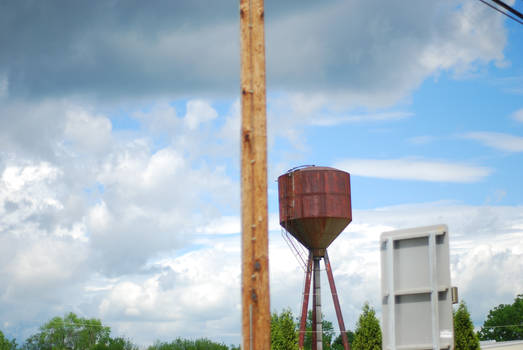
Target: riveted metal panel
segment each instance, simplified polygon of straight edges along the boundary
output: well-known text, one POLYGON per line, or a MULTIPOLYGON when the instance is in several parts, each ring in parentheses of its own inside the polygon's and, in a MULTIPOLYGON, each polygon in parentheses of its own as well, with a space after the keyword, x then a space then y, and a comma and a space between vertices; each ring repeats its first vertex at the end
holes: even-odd
POLYGON ((312 166, 288 172, 278 178, 280 224, 302 244, 316 253, 324 251, 351 221, 352 217, 350 191, 350 174, 334 168, 312 166))

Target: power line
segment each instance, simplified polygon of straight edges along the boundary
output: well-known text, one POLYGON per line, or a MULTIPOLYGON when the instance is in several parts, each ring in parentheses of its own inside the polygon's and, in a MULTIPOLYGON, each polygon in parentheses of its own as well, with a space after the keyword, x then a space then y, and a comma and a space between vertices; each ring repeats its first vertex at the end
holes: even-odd
POLYGON ((518 11, 514 8, 512 7, 500 0, 491 0, 495 3, 501 6, 512 13, 517 16, 522 20, 523 20, 523 14, 518 11))
POLYGON ((492 5, 483 0, 477 0, 479 1, 490 7, 495 10, 506 16, 519 23, 523 25, 523 21, 521 21, 507 13, 492 5))

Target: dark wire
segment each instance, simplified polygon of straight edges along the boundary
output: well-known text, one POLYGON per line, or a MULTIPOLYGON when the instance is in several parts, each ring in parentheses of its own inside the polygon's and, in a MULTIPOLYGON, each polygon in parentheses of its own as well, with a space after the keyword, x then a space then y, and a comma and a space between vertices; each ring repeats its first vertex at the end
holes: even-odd
POLYGON ((523 22, 514 17, 507 13, 492 5, 483 0, 478 0, 481 2, 495 10, 501 13, 515 21, 523 25, 523 22))
POLYGON ((502 7, 518 17, 521 20, 523 20, 523 14, 519 12, 519 11, 512 7, 500 0, 490 0, 492 1, 498 5, 502 7))

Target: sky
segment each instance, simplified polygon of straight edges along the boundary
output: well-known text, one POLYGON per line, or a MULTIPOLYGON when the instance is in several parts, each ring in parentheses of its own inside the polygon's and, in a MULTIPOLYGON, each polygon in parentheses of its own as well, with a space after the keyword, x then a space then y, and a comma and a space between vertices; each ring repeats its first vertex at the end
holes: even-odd
MULTIPOLYGON (((100 318, 118 336, 125 336, 142 345, 181 337, 193 339, 204 337, 228 344, 240 344, 240 113, 239 18, 237 1, 158 1, 146 4, 139 0, 74 2, 0 1, 0 293, 0 330, 21 342, 49 319, 72 311, 81 317, 100 318)), ((335 167, 351 173, 353 221, 328 249, 347 328, 353 330, 363 304, 368 301, 381 316, 379 241, 381 232, 440 223, 449 225, 451 277, 478 328, 490 309, 502 303, 511 303, 523 286, 523 27, 476 0, 265 1, 267 76, 269 240, 271 311, 278 312, 288 307, 298 315, 304 278, 302 268, 284 241, 278 221, 277 177, 295 166, 310 164, 335 167)), ((323 292, 324 314, 328 320, 336 321, 331 299, 323 292)), ((521 11, 522 1, 510 2, 521 11)), ((324 275, 321 288, 328 290, 324 275)))

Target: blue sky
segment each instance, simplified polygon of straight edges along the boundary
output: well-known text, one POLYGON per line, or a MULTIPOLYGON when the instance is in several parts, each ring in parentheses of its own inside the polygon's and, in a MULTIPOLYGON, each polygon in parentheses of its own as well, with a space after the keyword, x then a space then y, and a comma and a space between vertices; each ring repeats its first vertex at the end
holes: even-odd
MULTIPOLYGON (((140 1, 72 3, 8 3, 0 5, 0 280, 0 330, 22 341, 48 319, 72 311, 84 317, 99 317, 118 335, 124 335, 143 345, 178 337, 206 337, 227 343, 239 343, 240 308, 239 29, 236 1, 201 0, 185 3, 161 1, 144 9, 140 1)), ((267 87, 271 308, 276 312, 287 306, 297 315, 304 273, 281 236, 277 215, 277 176, 298 165, 311 164, 337 167, 351 173, 353 221, 329 249, 347 328, 353 329, 363 303, 368 300, 380 313, 379 234, 390 230, 443 223, 449 225, 452 281, 468 305, 475 325, 480 327, 490 308, 510 301, 523 290, 523 158, 523 27, 475 0, 413 1, 308 1, 266 1, 267 87)), ((336 320, 332 305, 325 295, 323 303, 327 319, 336 320)))

